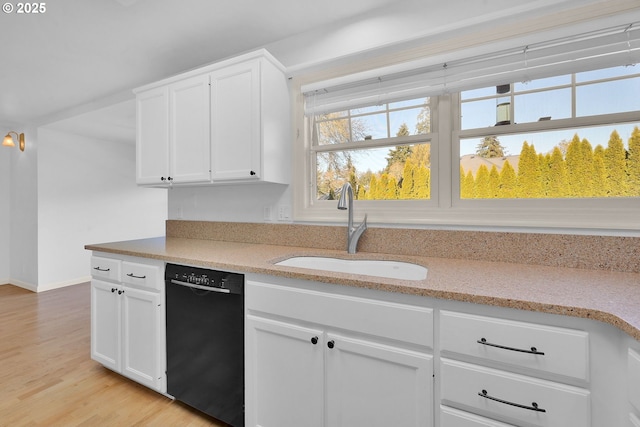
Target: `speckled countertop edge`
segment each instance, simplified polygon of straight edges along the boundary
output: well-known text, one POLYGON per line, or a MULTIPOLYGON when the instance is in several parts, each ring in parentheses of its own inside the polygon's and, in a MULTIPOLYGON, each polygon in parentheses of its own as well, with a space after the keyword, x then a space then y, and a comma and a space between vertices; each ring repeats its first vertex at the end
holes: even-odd
POLYGON ((613 325, 640 341, 640 273, 617 272, 509 263, 359 252, 351 256, 344 251, 286 246, 167 237, 85 245, 87 250, 155 259, 216 269, 300 279, 436 298, 593 319, 613 325), (380 259, 412 262, 428 268, 427 279, 420 281, 399 280, 274 265, 274 263, 292 256, 328 256, 351 259, 380 259))

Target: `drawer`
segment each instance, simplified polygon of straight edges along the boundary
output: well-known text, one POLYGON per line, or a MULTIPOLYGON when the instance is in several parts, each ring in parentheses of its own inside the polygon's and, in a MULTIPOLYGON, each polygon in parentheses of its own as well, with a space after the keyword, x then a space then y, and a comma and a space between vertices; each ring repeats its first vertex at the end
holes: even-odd
POLYGON ((146 288, 150 288, 160 290, 162 285, 163 275, 161 265, 155 265, 136 263, 126 261, 122 261, 122 282, 129 285, 133 285, 146 288))
POLYGON ((628 394, 630 403, 634 406, 636 410, 640 411, 640 354, 630 348, 628 351, 628 394))
POLYGON ((95 256, 91 256, 91 273, 92 277, 97 278, 104 280, 114 281, 119 282, 120 280, 121 265, 121 261, 116 259, 106 258, 95 256))
POLYGON ((446 355, 454 353, 507 364, 517 368, 550 373, 588 381, 589 377, 589 341, 588 332, 562 328, 447 311, 442 311, 440 317, 440 343, 442 352, 446 355))
POLYGON ((486 418, 467 412, 461 411, 445 406, 441 406, 440 413, 440 427, 516 427, 511 424, 507 424, 486 418))
POLYGON ((562 384, 448 359, 441 359, 441 394, 442 404, 517 425, 543 426, 548 427, 591 426, 590 411, 590 394, 588 390, 562 384))
POLYGON ((433 310, 423 307, 377 300, 288 287, 279 285, 252 281, 247 281, 245 297, 247 309, 280 316, 347 330, 429 347, 433 348, 433 310))

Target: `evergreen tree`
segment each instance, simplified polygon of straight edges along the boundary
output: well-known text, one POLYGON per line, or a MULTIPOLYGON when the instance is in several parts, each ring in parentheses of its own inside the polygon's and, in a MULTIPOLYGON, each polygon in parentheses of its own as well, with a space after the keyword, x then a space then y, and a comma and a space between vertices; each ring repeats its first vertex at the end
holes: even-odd
POLYGON ((501 144, 496 136, 485 136, 482 140, 476 147, 476 154, 481 157, 486 158, 490 158, 505 157, 505 148, 501 144))
POLYGON ((474 177, 471 171, 468 171, 465 176, 463 183, 461 183, 461 193, 460 197, 463 199, 471 199, 475 197, 474 191, 475 183, 474 177))
POLYGON ((629 196, 636 197, 640 197, 640 129, 636 126, 635 126, 629 139, 628 144, 628 149, 629 155, 627 161, 627 168, 629 180, 628 185, 629 196))
POLYGON ((494 164, 489 172, 489 198, 498 198, 500 190, 500 174, 498 170, 494 164))
POLYGON ((367 200, 378 200, 380 199, 379 194, 379 183, 376 175, 375 174, 371 176, 371 177, 369 185, 369 190, 367 193, 367 200))
POLYGON ((384 184, 383 189, 382 200, 394 200, 398 199, 398 188, 396 179, 392 175, 383 174, 380 182, 384 184))
POLYGON ((580 197, 593 197, 594 193, 594 171, 593 150, 591 145, 587 139, 582 139, 580 145, 580 151, 582 158, 582 170, 583 178, 581 182, 581 192, 580 197))
POLYGON ((519 198, 538 198, 542 197, 542 191, 541 174, 538 156, 537 156, 534 145, 530 145, 525 141, 519 158, 518 171, 516 185, 516 196, 519 198))
POLYGON ((556 146, 549 157, 548 162, 547 176, 545 180, 546 186, 546 195, 550 198, 559 198, 566 197, 568 192, 567 189, 567 176, 566 165, 560 148, 556 146))
POLYGON ((605 150, 599 143, 594 150, 593 155, 593 176, 592 183, 593 187, 592 194, 593 197, 607 197, 607 191, 605 161, 605 150))
POLYGON ((516 198, 516 183, 517 179, 515 171, 508 160, 504 162, 502 169, 500 173, 500 185, 499 198, 516 198))
POLYGON ((479 167, 476 173, 475 182, 474 194, 475 198, 482 199, 486 199, 490 197, 489 180, 489 171, 487 167, 483 164, 479 166, 479 167))
POLYGON ((357 197, 355 197, 359 200, 366 200, 368 199, 367 194, 367 192, 364 185, 359 185, 358 188, 357 197))
POLYGON ((582 189, 583 168, 581 150, 581 143, 578 135, 576 133, 567 147, 566 161, 567 181, 567 196, 572 197, 581 197, 582 189))
POLYGON ((626 152, 622 140, 615 129, 611 134, 607 147, 604 154, 604 161, 608 187, 608 196, 613 197, 625 196, 628 194, 627 187, 626 152))
POLYGON ((415 198, 414 191, 414 167, 412 161, 406 161, 402 177, 401 186, 399 193, 399 199, 410 199, 415 198))
POLYGON ((430 198, 430 169, 422 164, 421 166, 414 170, 414 183, 413 188, 414 198, 423 200, 430 198))

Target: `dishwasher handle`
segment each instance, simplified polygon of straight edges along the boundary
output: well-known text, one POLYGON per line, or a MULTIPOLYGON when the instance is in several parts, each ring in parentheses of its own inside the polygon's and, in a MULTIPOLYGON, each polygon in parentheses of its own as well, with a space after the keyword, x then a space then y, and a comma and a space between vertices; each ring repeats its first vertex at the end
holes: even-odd
POLYGON ((229 289, 204 286, 176 280, 171 278, 170 283, 191 288, 195 288, 201 290, 210 291, 229 294, 232 291, 229 289))

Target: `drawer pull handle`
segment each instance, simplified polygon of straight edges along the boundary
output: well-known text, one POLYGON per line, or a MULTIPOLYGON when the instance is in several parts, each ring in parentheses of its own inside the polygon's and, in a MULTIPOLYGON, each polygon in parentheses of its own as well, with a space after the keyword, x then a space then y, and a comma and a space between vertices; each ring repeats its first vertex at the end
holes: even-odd
POLYGON ((499 348, 507 350, 538 355, 543 355, 546 353, 538 351, 536 347, 532 347, 529 349, 521 349, 505 346, 500 345, 487 342, 486 338, 482 338, 476 342, 479 344, 499 348))
POLYGON ((94 270, 105 272, 109 272, 110 270, 110 268, 104 269, 98 266, 93 268, 95 269, 94 270))
POLYGON ((140 279, 145 279, 146 277, 146 275, 142 276, 137 276, 132 273, 128 273, 127 276, 130 277, 140 279))
POLYGON ((483 390, 477 394, 484 398, 501 403, 505 404, 524 409, 545 413, 547 410, 540 408, 536 402, 532 402, 531 406, 524 405, 500 399, 489 395, 487 390, 483 390))

